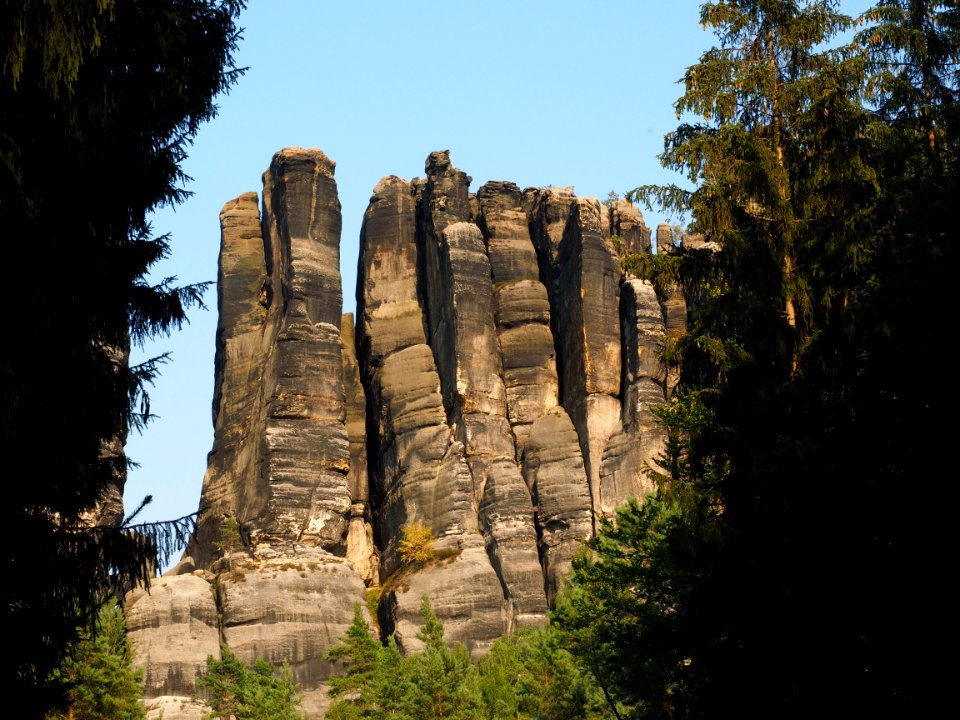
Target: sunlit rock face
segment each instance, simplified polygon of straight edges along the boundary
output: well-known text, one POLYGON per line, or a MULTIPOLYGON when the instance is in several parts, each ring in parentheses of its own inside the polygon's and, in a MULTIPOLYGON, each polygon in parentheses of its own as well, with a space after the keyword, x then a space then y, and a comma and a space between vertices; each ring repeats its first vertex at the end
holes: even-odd
POLYGON ((336 670, 325 658, 371 590, 379 594, 377 625, 406 651, 417 651, 421 599, 426 594, 451 639, 480 654, 503 634, 542 623, 576 552, 618 505, 653 488, 647 472, 666 442, 651 408, 665 401, 669 380, 659 360, 667 310, 673 332, 682 331, 682 297, 658 298, 651 285, 622 273, 621 254, 650 252, 651 234, 638 210, 624 200, 606 204, 557 188, 521 188, 508 181, 489 181, 471 195, 471 178, 453 165, 448 150, 429 154, 422 178, 385 177, 374 187, 361 229, 355 314, 343 315, 339 249, 341 222, 333 162, 320 151, 290 148, 277 152, 264 175, 262 194, 246 193, 227 203, 222 210, 214 410, 215 439, 203 485, 197 532, 181 563, 151 587, 126 597, 131 639, 147 679, 147 702, 167 719, 198 717, 194 682, 208 655, 217 656, 223 642, 244 661, 288 662, 304 692, 308 716, 321 717, 327 680, 336 670), (423 565, 407 564, 399 548, 411 526, 428 529, 435 558, 423 565))

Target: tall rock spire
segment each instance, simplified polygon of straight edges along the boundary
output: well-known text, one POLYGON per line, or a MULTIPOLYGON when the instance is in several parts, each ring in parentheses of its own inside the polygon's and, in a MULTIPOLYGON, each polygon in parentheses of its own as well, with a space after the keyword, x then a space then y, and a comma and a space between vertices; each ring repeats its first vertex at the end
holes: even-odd
POLYGON ((647 473, 666 439, 650 408, 664 400, 668 380, 658 358, 665 335, 664 306, 672 313, 682 297, 658 298, 649 283, 623 275, 617 252, 650 252, 650 232, 638 210, 622 200, 607 206, 566 189, 522 189, 507 181, 488 182, 471 196, 470 177, 453 166, 448 150, 429 154, 423 179, 383 178, 374 189, 361 228, 356 317, 342 314, 339 246, 341 222, 333 162, 320 151, 288 148, 277 153, 263 177, 263 194, 245 193, 222 208, 214 410, 215 439, 203 485, 197 534, 180 564, 154 583, 150 594, 138 590, 127 596, 128 626, 138 660, 146 669, 148 701, 174 720, 199 717, 203 710, 189 702, 206 657, 225 643, 244 661, 288 662, 304 692, 308 717, 322 715, 325 682, 334 670, 325 651, 343 635, 367 589, 379 588, 378 627, 405 651, 418 651, 421 596, 427 593, 450 641, 463 641, 474 655, 486 651, 498 636, 547 622, 547 612, 577 550, 618 504, 653 487, 647 473), (429 532, 436 558, 418 565, 406 561, 399 548, 411 528, 429 532))

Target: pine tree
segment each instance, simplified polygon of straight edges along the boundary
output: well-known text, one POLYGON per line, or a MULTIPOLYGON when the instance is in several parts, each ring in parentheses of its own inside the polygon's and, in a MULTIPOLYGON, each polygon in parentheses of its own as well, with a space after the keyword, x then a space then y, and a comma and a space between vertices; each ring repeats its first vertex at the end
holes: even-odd
POLYGON ((129 346, 180 328, 189 306, 200 304, 203 286, 177 287, 174 278, 150 282, 149 269, 169 252, 167 238, 153 236, 147 217, 153 209, 185 200, 183 161, 200 124, 216 115, 215 97, 230 87, 240 72, 232 60, 240 32, 234 23, 243 3, 238 0, 186 0, 99 2, 80 0, 3 0, 0 26, 0 224, 4 228, 9 298, 8 333, 19 348, 0 357, 0 448, 22 470, 9 481, 0 521, 16 542, 7 543, 3 555, 0 630, 17 651, 4 657, 2 674, 7 691, 18 698, 22 717, 42 717, 56 697, 50 677, 80 627, 91 625, 101 604, 117 588, 148 581, 159 563, 189 531, 190 520, 157 528, 151 538, 118 517, 103 518, 100 503, 108 492, 120 496, 127 466, 120 451, 128 430, 141 428, 151 414, 145 391, 164 358, 130 368, 127 364, 129 346))
MULTIPOLYGON (((925 698, 913 658, 922 655, 921 638, 936 630, 910 588, 939 573, 911 568, 938 544, 924 539, 920 518, 903 517, 901 497, 910 483, 925 483, 944 471, 934 448, 946 445, 947 410, 955 404, 956 385, 943 362, 926 351, 939 341, 955 255, 954 228, 946 214, 957 189, 951 129, 956 127, 956 11, 942 3, 887 2, 857 22, 869 25, 854 45, 829 50, 833 33, 852 26, 834 2, 732 1, 704 3, 701 16, 721 42, 687 71, 677 114, 703 118, 682 124, 666 140, 663 164, 686 174, 696 189, 639 187, 632 196, 652 198, 693 216, 691 228, 717 243, 718 251, 681 251, 673 265, 681 282, 698 296, 674 355, 681 376, 676 401, 664 414, 679 445, 664 464, 671 477, 661 486, 659 516, 631 526, 639 534, 631 540, 649 566, 641 574, 644 593, 661 581, 667 612, 661 630, 634 623, 631 636, 640 650, 634 666, 676 670, 675 646, 684 649, 680 683, 667 676, 650 687, 614 682, 621 691, 655 703, 668 686, 671 702, 647 712, 690 717, 722 715, 793 717, 830 707, 837 712, 901 716, 915 711, 925 698), (692 514, 691 533, 648 536, 649 529, 668 519, 678 497, 713 512, 692 514), (932 397, 906 368, 926 366, 943 389, 932 397), (660 631, 673 636, 676 646, 657 642, 660 631), (668 558, 663 579, 649 575, 668 558)), ((592 569, 581 580, 612 583, 592 569)))
POLYGON ((449 648, 444 639, 444 626, 433 611, 428 597, 424 595, 421 602, 421 615, 424 622, 416 637, 426 644, 423 650, 406 658, 405 668, 409 683, 409 692, 402 700, 399 708, 407 717, 428 720, 443 718, 447 720, 471 720, 480 716, 481 700, 478 689, 476 671, 471 663, 469 653, 460 642, 449 648))
POLYGON ((303 716, 299 709, 299 692, 290 669, 286 662, 280 669, 279 676, 275 675, 273 665, 259 657, 249 668, 240 661, 227 646, 222 646, 220 661, 209 655, 207 659, 207 672, 197 679, 197 686, 204 693, 206 702, 213 710, 209 718, 241 718, 251 720, 302 720, 303 716))
POLYGON ((56 675, 67 690, 68 708, 48 715, 49 720, 140 720, 146 717, 145 707, 140 700, 142 693, 142 672, 134 669, 132 663, 132 653, 127 639, 125 622, 121 607, 110 603, 99 612, 97 626, 91 631, 85 632, 82 638, 72 646, 68 655, 56 675))
POLYGON ((344 670, 344 674, 332 677, 328 682, 331 696, 344 698, 335 704, 336 710, 332 708, 329 717, 358 717, 367 716, 377 704, 373 683, 377 672, 382 672, 384 666, 389 664, 386 657, 388 651, 373 637, 371 628, 364 616, 361 606, 357 603, 354 607, 354 616, 345 636, 341 638, 341 643, 329 649, 327 655, 327 661, 341 664, 344 670))
POLYGON ((476 664, 486 717, 503 718, 515 718, 519 720, 572 720, 576 718, 598 718, 610 716, 598 688, 575 665, 573 657, 562 645, 562 636, 551 626, 534 629, 523 629, 497 639, 488 653, 477 659, 476 664))

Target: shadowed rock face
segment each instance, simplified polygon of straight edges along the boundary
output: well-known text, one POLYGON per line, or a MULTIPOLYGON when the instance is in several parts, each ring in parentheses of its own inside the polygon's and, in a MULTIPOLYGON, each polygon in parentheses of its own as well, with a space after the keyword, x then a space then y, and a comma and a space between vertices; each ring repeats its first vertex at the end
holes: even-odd
POLYGON ((155 584, 153 593, 133 592, 127 598, 131 639, 147 675, 147 697, 170 718, 193 717, 199 710, 186 702, 205 658, 225 642, 244 660, 289 661, 313 718, 323 713, 325 680, 337 670, 324 660, 327 649, 343 635, 366 588, 383 585, 378 623, 406 651, 418 650, 421 596, 427 593, 451 640, 460 640, 476 654, 519 627, 542 624, 575 552, 594 530, 596 518, 653 487, 645 473, 666 441, 650 407, 664 401, 668 380, 657 355, 665 336, 664 307, 680 329, 678 298, 657 298, 650 284, 623 277, 617 252, 650 252, 650 234, 638 210, 622 200, 606 206, 563 189, 521 189, 511 182, 488 182, 471 196, 469 176, 454 167, 446 150, 429 154, 423 179, 383 178, 374 189, 361 228, 356 317, 341 314, 339 259, 340 218, 333 164, 320 150, 288 149, 277 153, 263 177, 263 196, 248 192, 223 206, 220 262, 213 448, 204 480, 197 534, 181 563, 155 584), (405 566, 398 550, 406 527, 416 524, 429 527, 438 558, 422 567, 405 566))
MULTIPOLYGON (((318 710, 318 694, 331 669, 323 654, 350 625, 354 602, 364 602, 364 575, 372 581, 375 569, 347 561, 347 553, 376 561, 369 524, 362 393, 353 351, 342 352, 339 261, 340 217, 333 163, 319 150, 286 149, 276 154, 265 175, 262 212, 252 192, 227 203, 222 211, 214 417, 215 438, 204 481, 197 532, 185 558, 149 593, 131 593, 127 598, 131 641, 150 681, 145 690, 149 699, 192 695, 194 679, 208 654, 218 655, 220 641, 226 642, 246 662, 262 656, 278 664, 286 659, 307 694, 306 706, 318 710)), ((164 702, 165 718, 177 718, 176 703, 164 702)))

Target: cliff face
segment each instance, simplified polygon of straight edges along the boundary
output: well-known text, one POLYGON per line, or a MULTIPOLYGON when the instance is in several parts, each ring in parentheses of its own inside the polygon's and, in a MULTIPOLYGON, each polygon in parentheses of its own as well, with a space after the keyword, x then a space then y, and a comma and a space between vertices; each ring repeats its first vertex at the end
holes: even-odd
POLYGON ((665 399, 667 379, 656 355, 667 329, 664 312, 649 283, 623 277, 611 234, 632 252, 650 252, 650 233, 637 209, 622 201, 608 206, 558 189, 526 189, 507 182, 489 182, 471 196, 469 176, 452 166, 447 151, 429 155, 423 179, 384 178, 374 189, 361 231, 356 318, 342 313, 339 261, 340 217, 333 163, 319 150, 287 149, 277 153, 263 179, 262 209, 254 192, 227 202, 221 214, 214 446, 204 480, 197 534, 184 559, 151 589, 127 596, 129 632, 146 675, 148 703, 164 708, 165 718, 196 717, 199 709, 188 701, 205 658, 226 642, 242 660, 288 661, 306 694, 305 709, 315 715, 323 705, 323 682, 332 671, 323 654, 344 632, 367 588, 381 587, 378 624, 406 650, 417 650, 420 597, 426 592, 451 638, 480 653, 502 634, 546 622, 548 607, 581 541, 621 502, 652 488, 644 470, 662 450, 665 438, 649 408, 665 399), (429 527, 440 560, 413 571, 403 568, 398 550, 406 526, 429 527))

